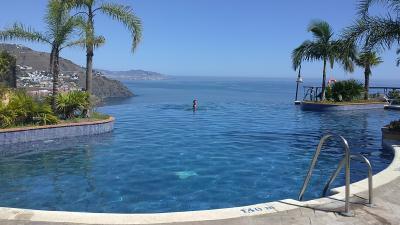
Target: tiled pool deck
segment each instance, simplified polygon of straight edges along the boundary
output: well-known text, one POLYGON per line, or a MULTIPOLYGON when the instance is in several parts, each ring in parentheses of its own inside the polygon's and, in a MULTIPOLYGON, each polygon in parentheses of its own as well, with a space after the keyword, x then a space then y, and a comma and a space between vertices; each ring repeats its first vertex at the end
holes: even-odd
POLYGON ((366 179, 351 185, 352 200, 351 208, 355 213, 355 217, 343 217, 338 212, 342 211, 344 206, 344 187, 333 189, 336 194, 327 198, 323 198, 304 202, 300 202, 293 200, 286 200, 244 207, 206 211, 152 214, 107 214, 41 211, 5 208, 0 208, 0 225, 22 225, 36 225, 61 224, 65 225, 76 224, 144 224, 215 225, 227 224, 232 225, 262 225, 275 224, 279 225, 300 224, 349 224, 353 225, 376 224, 400 224, 400 145, 386 140, 385 144, 394 150, 395 156, 391 165, 385 170, 374 176, 374 207, 365 206, 368 196, 366 179))

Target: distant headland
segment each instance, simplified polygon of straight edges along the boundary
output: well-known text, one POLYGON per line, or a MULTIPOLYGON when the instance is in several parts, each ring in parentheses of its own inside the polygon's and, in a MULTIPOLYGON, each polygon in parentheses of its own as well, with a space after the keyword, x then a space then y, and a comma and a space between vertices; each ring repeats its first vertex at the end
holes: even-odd
POLYGON ((165 75, 160 73, 150 71, 138 70, 117 71, 113 71, 97 69, 96 71, 100 72, 101 73, 110 78, 120 80, 164 80, 169 78, 165 75))

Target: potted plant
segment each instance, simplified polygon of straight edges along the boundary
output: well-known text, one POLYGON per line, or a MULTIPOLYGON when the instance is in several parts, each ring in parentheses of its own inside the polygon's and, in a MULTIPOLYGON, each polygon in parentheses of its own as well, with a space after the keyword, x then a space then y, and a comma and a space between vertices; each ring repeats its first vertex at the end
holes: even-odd
POLYGON ((382 128, 382 139, 396 140, 400 140, 400 120, 397 120, 390 122, 390 124, 382 128))

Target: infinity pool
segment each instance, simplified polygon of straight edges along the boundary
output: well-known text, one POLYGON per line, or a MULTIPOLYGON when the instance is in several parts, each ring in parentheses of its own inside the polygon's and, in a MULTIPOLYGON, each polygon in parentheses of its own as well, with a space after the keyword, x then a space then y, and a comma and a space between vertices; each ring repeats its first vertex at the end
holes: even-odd
MULTIPOLYGON (((297 197, 312 156, 321 136, 330 132, 341 134, 348 139, 352 152, 362 153, 371 160, 375 173, 385 168, 392 161, 392 154, 381 147, 381 126, 399 117, 398 112, 379 110, 366 110, 338 112, 304 112, 292 104, 295 83, 291 81, 267 79, 174 79, 166 81, 126 82, 138 96, 124 101, 113 101, 98 110, 116 116, 115 132, 98 136, 40 142, 14 146, 0 146, 3 154, 0 160, 0 206, 50 210, 127 213, 149 213, 213 209, 239 206, 297 197), (191 111, 191 100, 198 98, 200 109, 196 112, 191 111)), ((342 156, 342 150, 333 143, 328 143, 329 147, 323 152, 306 195, 307 199, 320 197, 323 186, 342 156)), ((367 175, 363 164, 352 162, 352 182, 362 179, 367 175)), ((344 182, 341 176, 334 185, 341 186, 344 182)))

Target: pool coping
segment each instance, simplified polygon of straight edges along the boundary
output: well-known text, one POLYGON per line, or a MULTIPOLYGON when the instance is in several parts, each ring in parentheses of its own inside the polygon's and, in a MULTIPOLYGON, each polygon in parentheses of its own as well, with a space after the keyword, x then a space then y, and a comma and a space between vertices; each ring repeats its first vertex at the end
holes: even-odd
POLYGON ((382 102, 368 103, 362 103, 336 104, 332 103, 332 104, 321 103, 315 102, 317 103, 309 102, 303 102, 305 101, 301 102, 300 106, 303 111, 339 111, 360 110, 380 109, 384 109, 384 107, 386 103, 382 102))
MULTIPOLYGON (((303 207, 315 207, 332 204, 337 204, 343 200, 345 195, 345 189, 344 186, 332 189, 334 195, 327 197, 302 202, 292 199, 288 199, 277 201, 240 207, 199 211, 176 212, 168 213, 138 214, 93 213, 81 212, 49 211, 0 207, 0 220, 41 222, 46 223, 68 223, 91 224, 153 224, 176 223, 190 222, 211 221, 231 219, 246 217, 266 215, 293 210, 303 207)), ((390 165, 384 170, 374 176, 374 189, 392 182, 400 177, 400 143, 389 140, 383 140, 382 144, 394 152, 394 158, 390 165)), ((366 179, 356 182, 350 185, 351 195, 356 195, 368 190, 368 181, 366 179)))
POLYGON ((111 116, 109 118, 100 120, 92 121, 78 122, 74 123, 74 122, 67 123, 63 123, 51 125, 35 126, 28 126, 22 127, 10 128, 0 129, 0 133, 18 132, 23 131, 37 130, 44 129, 58 128, 67 127, 81 126, 92 125, 102 124, 112 122, 116 121, 115 120, 115 118, 111 116))
POLYGON ((376 104, 381 105, 387 104, 387 102, 380 101, 374 102, 340 102, 334 103, 336 102, 328 103, 323 103, 311 101, 303 101, 300 103, 306 104, 313 105, 311 104, 318 105, 335 106, 340 106, 357 105, 372 105, 376 104))
POLYGON ((13 128, 4 129, 0 129, 0 146, 4 146, 8 145, 33 142, 67 138, 83 136, 87 136, 101 134, 111 132, 114 128, 115 118, 110 116, 109 118, 100 120, 76 122, 76 123, 71 122, 69 123, 62 123, 53 125, 35 126, 29 126, 13 128))

